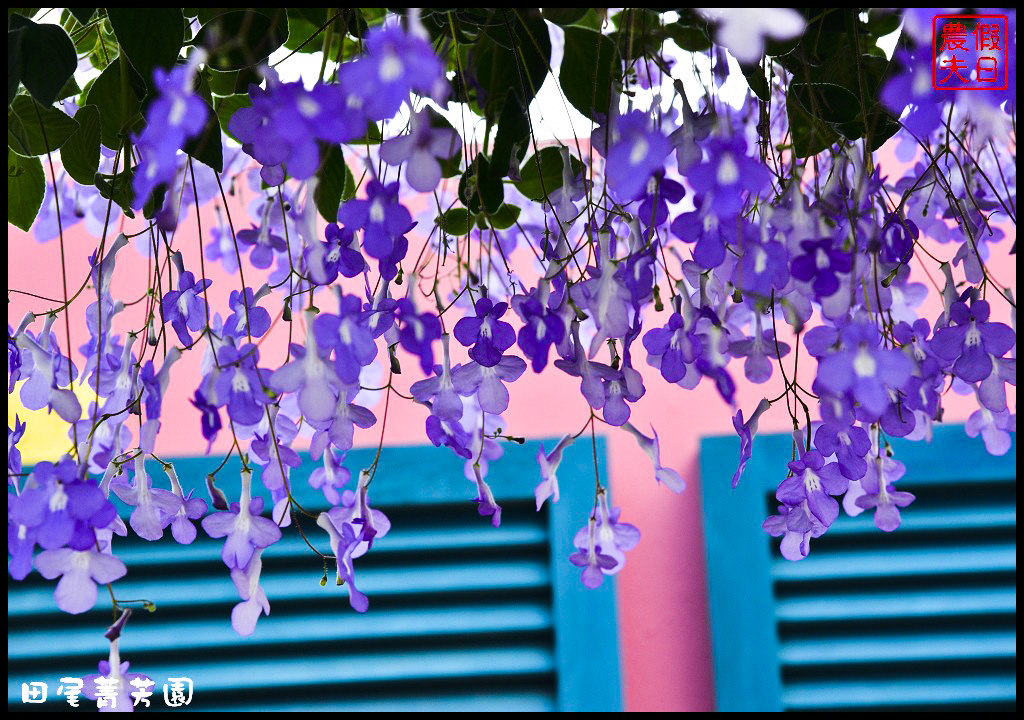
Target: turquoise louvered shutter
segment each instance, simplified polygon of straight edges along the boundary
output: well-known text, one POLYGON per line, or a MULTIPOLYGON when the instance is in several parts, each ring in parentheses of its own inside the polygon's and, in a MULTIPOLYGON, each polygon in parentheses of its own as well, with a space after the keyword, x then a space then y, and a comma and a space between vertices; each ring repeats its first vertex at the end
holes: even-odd
MULTIPOLYGON (((349 608, 346 589, 336 587, 331 563, 328 587, 321 587, 322 563, 292 528, 264 556, 262 584, 271 602, 271 615, 260 619, 253 637, 240 639, 230 627, 230 611, 239 598, 219 555, 223 544, 202 533, 192 546, 180 547, 168 537, 156 543, 124 538, 114 542, 130 573, 116 585, 119 598, 146 598, 158 605, 155 615, 137 609, 122 643, 122 658, 157 681, 157 694, 168 677, 187 676, 194 680, 193 710, 621 710, 617 630, 612 582, 594 592, 582 587, 578 569, 568 562, 574 532, 584 524, 593 502, 592 455, 587 444, 567 449, 559 472, 562 500, 537 514, 532 490, 539 478, 535 457, 538 443, 523 446, 507 446, 505 457, 491 465, 489 481, 503 510, 501 528, 494 528, 471 504, 476 486, 464 478, 462 460, 432 447, 386 448, 370 494, 371 504, 389 514, 393 529, 356 563, 358 586, 370 596, 370 611, 362 616, 349 608)), ((9 709, 21 709, 21 682, 48 681, 52 694, 60 676, 93 674, 108 650, 102 633, 111 616, 103 587, 97 609, 78 617, 63 615, 53 606, 53 584, 34 573, 22 583, 9 581, 9 709)), ((218 460, 197 458, 174 461, 180 479, 205 497, 204 478, 218 460)), ((308 509, 324 509, 324 499, 305 482, 314 466, 308 460, 291 475, 298 501, 308 509)), ((302 525, 311 543, 326 553, 326 534, 309 519, 302 525)), ((217 475, 230 499, 238 496, 237 466, 217 475)), ((355 471, 372 463, 374 451, 350 451, 346 465, 355 471)), ((151 477, 162 478, 158 463, 149 463, 151 477)), ((47 710, 62 707, 51 698, 47 710)))
POLYGON ((775 488, 784 477, 791 450, 791 435, 759 436, 739 488, 729 487, 738 457, 738 438, 707 438, 701 444, 701 462, 717 697, 719 710, 970 709, 1014 709, 1016 693, 1016 553, 1015 446, 1003 457, 990 457, 981 440, 966 437, 962 426, 941 426, 931 443, 894 441, 892 449, 908 470, 896 487, 916 494, 917 500, 902 512, 903 525, 891 534, 875 528, 871 511, 852 519, 843 513, 826 535, 811 541, 810 556, 796 563, 781 558, 777 542, 759 527, 767 514, 776 512, 775 488))

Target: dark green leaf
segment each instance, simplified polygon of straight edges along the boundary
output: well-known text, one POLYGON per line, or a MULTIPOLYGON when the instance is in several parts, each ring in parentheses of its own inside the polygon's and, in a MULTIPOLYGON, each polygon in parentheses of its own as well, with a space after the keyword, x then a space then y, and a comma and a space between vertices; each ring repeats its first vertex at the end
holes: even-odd
POLYGON ((169 69, 175 64, 183 43, 185 30, 185 21, 180 8, 150 7, 146 8, 107 8, 107 15, 123 53, 148 86, 152 86, 154 67, 169 69))
POLYGON ((794 151, 798 157, 808 157, 824 150, 840 139, 838 134, 830 127, 820 120, 816 119, 804 110, 799 101, 789 94, 786 105, 794 151))
POLYGON ((670 38, 682 49, 693 52, 704 52, 712 46, 707 22, 691 10, 682 10, 679 21, 665 25, 663 32, 666 37, 670 38))
POLYGON ((497 211, 504 199, 504 189, 502 181, 492 173, 488 158, 482 154, 477 154, 469 168, 463 173, 458 190, 460 201, 473 213, 484 211, 493 213, 497 211))
POLYGON ((99 167, 100 149, 100 113, 94 105, 85 105, 78 110, 74 119, 78 122, 78 128, 61 148, 61 161, 68 174, 78 183, 88 186, 93 184, 99 167))
POLYGON ((95 178, 95 186, 103 198, 112 199, 130 219, 135 217, 132 204, 134 198, 133 183, 134 172, 131 168, 115 175, 97 174, 95 178))
POLYGON ((69 11, 82 26, 86 25, 96 11, 96 8, 68 8, 69 11))
POLYGON ((78 128, 78 122, 53 106, 43 107, 27 95, 18 95, 9 108, 8 119, 8 135, 9 147, 19 154, 26 156, 42 155, 60 148, 78 128))
POLYGON ((499 118, 508 92, 513 88, 517 91, 522 102, 527 107, 539 90, 549 70, 551 49, 547 25, 535 10, 515 10, 499 9, 494 12, 495 24, 486 26, 486 34, 481 36, 471 52, 471 59, 480 93, 478 103, 487 119, 493 122, 499 118))
POLYGON ((206 76, 212 93, 219 96, 227 96, 247 93, 250 84, 260 85, 262 81, 262 76, 256 68, 248 68, 231 71, 217 71, 206 67, 203 72, 206 76))
POLYGON ((276 8, 269 15, 254 9, 229 11, 207 21, 197 34, 194 42, 209 51, 209 66, 221 70, 233 70, 253 66, 263 61, 286 41, 288 34, 288 26, 285 8, 276 8))
POLYGON ((468 209, 463 208, 452 208, 443 214, 435 218, 435 223, 447 234, 453 236, 464 236, 468 234, 470 225, 468 209))
POLYGON ((8 221, 24 231, 28 231, 35 219, 41 206, 45 193, 45 181, 41 160, 36 157, 29 158, 20 156, 9 149, 8 154, 9 175, 8 184, 8 221))
POLYGON ((497 212, 487 215, 487 221, 493 229, 498 230, 506 229, 514 225, 521 212, 519 207, 505 203, 503 203, 497 212))
POLYGON ((21 38, 23 34, 23 29, 9 31, 8 36, 8 75, 9 79, 8 94, 8 105, 12 102, 21 83, 21 38))
POLYGON ((123 89, 121 78, 121 62, 110 63, 93 83, 86 96, 86 103, 97 106, 100 113, 101 141, 104 146, 116 150, 121 148, 123 138, 141 123, 140 103, 138 98, 127 82, 123 89))
POLYGON ((565 28, 565 49, 559 76, 559 82, 566 97, 574 107, 587 117, 597 120, 600 115, 607 116, 612 96, 613 73, 618 71, 617 53, 614 42, 603 34, 584 28, 574 26, 565 28))
POLYGON ((770 88, 763 69, 760 65, 752 65, 748 66, 741 66, 743 74, 747 81, 750 88, 757 98, 764 102, 768 102, 770 98, 770 88))
POLYGON ((511 167, 518 168, 527 148, 529 137, 530 125, 527 110, 520 101, 518 93, 512 90, 507 95, 498 124, 493 151, 491 155, 491 171, 499 180, 507 175, 511 167))
POLYGON ((321 145, 321 163, 317 176, 318 181, 314 193, 314 201, 320 215, 329 223, 337 222, 339 205, 344 201, 351 199, 355 193, 355 181, 346 163, 340 146, 331 146, 321 145))
MULTIPOLYGON (((548 194, 562 186, 562 177, 563 163, 560 151, 558 147, 551 146, 543 149, 526 160, 521 169, 520 174, 522 179, 514 184, 520 193, 533 200, 538 201, 545 200, 548 194)), ((578 174, 584 171, 585 167, 581 161, 570 155, 570 164, 574 174, 578 174)))
POLYGON ((542 8, 542 14, 545 19, 553 23, 563 26, 573 25, 579 23, 586 15, 590 8, 542 8))
POLYGON ((58 100, 63 100, 77 95, 81 93, 81 89, 74 77, 72 76, 58 95, 58 100))
POLYGON ((811 84, 795 81, 791 83, 787 97, 787 102, 795 98, 802 106, 805 111, 826 122, 835 124, 848 122, 856 118, 860 111, 860 102, 857 96, 847 88, 837 84, 824 82, 811 84))
POLYGON ((250 107, 252 104, 250 96, 246 94, 237 94, 229 96, 217 98, 215 102, 216 114, 222 130, 231 138, 238 141, 229 130, 230 121, 236 111, 243 107, 250 107))
POLYGON ((9 30, 22 30, 16 42, 19 60, 18 67, 21 82, 33 97, 42 105, 47 106, 56 101, 61 90, 72 76, 77 66, 77 58, 74 45, 64 29, 55 24, 37 24, 21 15, 9 15, 9 30))

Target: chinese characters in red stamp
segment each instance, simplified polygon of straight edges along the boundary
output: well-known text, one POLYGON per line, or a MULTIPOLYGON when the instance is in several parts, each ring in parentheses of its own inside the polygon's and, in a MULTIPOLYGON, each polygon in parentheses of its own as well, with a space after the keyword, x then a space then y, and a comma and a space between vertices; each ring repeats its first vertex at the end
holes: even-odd
POLYGON ((936 15, 933 20, 933 87, 937 89, 968 90, 986 89, 999 90, 1008 88, 1010 30, 1007 17, 1003 15, 936 15))

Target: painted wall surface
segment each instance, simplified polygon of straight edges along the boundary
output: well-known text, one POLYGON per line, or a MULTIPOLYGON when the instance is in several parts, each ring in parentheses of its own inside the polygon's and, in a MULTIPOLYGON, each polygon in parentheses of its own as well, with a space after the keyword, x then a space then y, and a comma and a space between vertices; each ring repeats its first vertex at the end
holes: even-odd
MULTIPOLYGON (((634 711, 713 709, 714 695, 700 495, 702 483, 728 483, 729 477, 701 478, 697 472, 700 436, 733 433, 731 410, 706 381, 691 392, 665 383, 656 370, 645 365, 642 347, 636 365, 643 375, 648 394, 634 406, 632 421, 641 431, 659 430, 663 465, 678 469, 688 484, 680 496, 655 483, 652 466, 631 435, 598 423, 597 432, 607 438, 610 468, 601 468, 602 478, 610 477, 614 503, 624 507, 623 520, 639 527, 644 537, 617 578, 622 658, 627 709, 634 711)), ((505 415, 508 433, 539 439, 577 432, 589 418, 589 408, 579 391, 579 381, 549 367, 542 377, 528 373, 510 387, 511 405, 505 415)), ((15 326, 26 311, 43 312, 57 306, 63 297, 60 242, 40 243, 9 225, 8 322, 15 326), (34 298, 9 291, 30 291, 52 300, 34 298)), ((174 366, 156 453, 165 456, 201 454, 205 444, 199 431, 199 414, 188 401, 199 382, 200 352, 190 352, 174 366)), ((66 429, 56 416, 29 412, 29 433, 24 442, 26 463, 67 450, 66 429)), ((426 409, 393 396, 390 403, 385 444, 424 444, 426 409)), ((149 261, 132 245, 119 256, 114 279, 114 296, 131 300, 145 296, 149 261)), ((87 257, 96 247, 80 223, 65 234, 63 259, 69 295, 75 293, 87 276, 87 257)), ((744 379, 740 362, 729 366, 738 385, 738 405, 748 415, 762 397, 779 396, 783 384, 777 365, 770 382, 756 387, 744 379)), ((188 269, 199 269, 199 243, 194 212, 181 221, 171 244, 184 253, 188 269)), ((281 308, 264 304, 276 320, 270 338, 261 344, 262 365, 280 364, 284 357, 288 325, 279 319, 281 308)), ((1009 238, 993 248, 988 267, 1003 286, 1015 287, 1015 261, 1007 254, 1016 230, 1007 227, 1009 238)), ((207 261, 212 309, 224 315, 229 291, 238 287, 238 279, 207 261)), ((95 291, 88 287, 70 308, 71 345, 77 348, 87 340, 83 313, 95 291)), ((793 424, 780 403, 761 419, 760 432, 788 432, 793 424)), ((947 419, 962 423, 970 415, 973 399, 946 394, 947 419)), ((144 332, 141 302, 117 318, 116 329, 123 334, 130 328, 144 332)), ((356 434, 356 445, 377 445, 379 426, 356 434)), ((991 296, 994 318, 1009 322, 1009 304, 991 296)), ((247 225, 242 203, 233 199, 231 209, 237 231, 247 225)), ((222 431, 210 454, 223 456, 231 444, 230 434, 222 431)), ((404 393, 419 374, 419 369, 396 378, 395 387, 404 393)), ((247 284, 257 286, 265 280, 266 273, 246 269, 247 284)), ((645 329, 666 323, 668 312, 645 318, 645 329)), ((803 361, 798 373, 810 387, 812 365, 803 361)), ((932 244, 940 258, 951 258, 956 248, 932 244)), ((933 320, 941 309, 935 298, 922 313, 933 320)), ((54 327, 62 348, 67 347, 63 318, 54 327)), ((214 217, 209 206, 202 213, 204 237, 214 217)), ((915 259, 913 270, 915 280, 931 282, 915 259)), ((412 233, 410 254, 417 252, 423 239, 412 233)), ((124 227, 130 232, 145 227, 137 220, 124 227)), ((784 477, 786 458, 779 458, 780 481, 784 477)), ((381 386, 387 382, 386 368, 381 365, 381 386)), ((930 267, 931 278, 941 284, 941 276, 930 267)), ((785 359, 787 372, 792 370, 793 354, 785 359)), ((18 404, 9 404, 9 425, 18 404)), ((373 409, 383 415, 383 397, 373 409)), ((413 368, 416 361, 406 357, 403 366, 413 368)), ((449 330, 457 317, 445 317, 449 330)), ((91 397, 91 391, 82 391, 83 401, 91 397)), ((382 472, 387 468, 385 447, 382 472)))

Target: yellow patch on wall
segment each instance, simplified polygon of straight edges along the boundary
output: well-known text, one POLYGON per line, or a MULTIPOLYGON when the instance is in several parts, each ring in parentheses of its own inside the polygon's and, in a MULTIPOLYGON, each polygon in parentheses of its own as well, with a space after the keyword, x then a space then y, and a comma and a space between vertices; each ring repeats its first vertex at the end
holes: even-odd
MULTIPOLYGON (((23 465, 28 466, 43 461, 55 462, 71 450, 72 442, 68 434, 70 427, 57 413, 45 409, 32 411, 25 408, 20 401, 20 384, 13 394, 8 395, 8 426, 13 429, 16 415, 26 426, 25 434, 17 446, 21 453, 23 465)), ((93 388, 80 383, 74 383, 73 388, 85 413, 95 399, 95 392, 93 388)))

